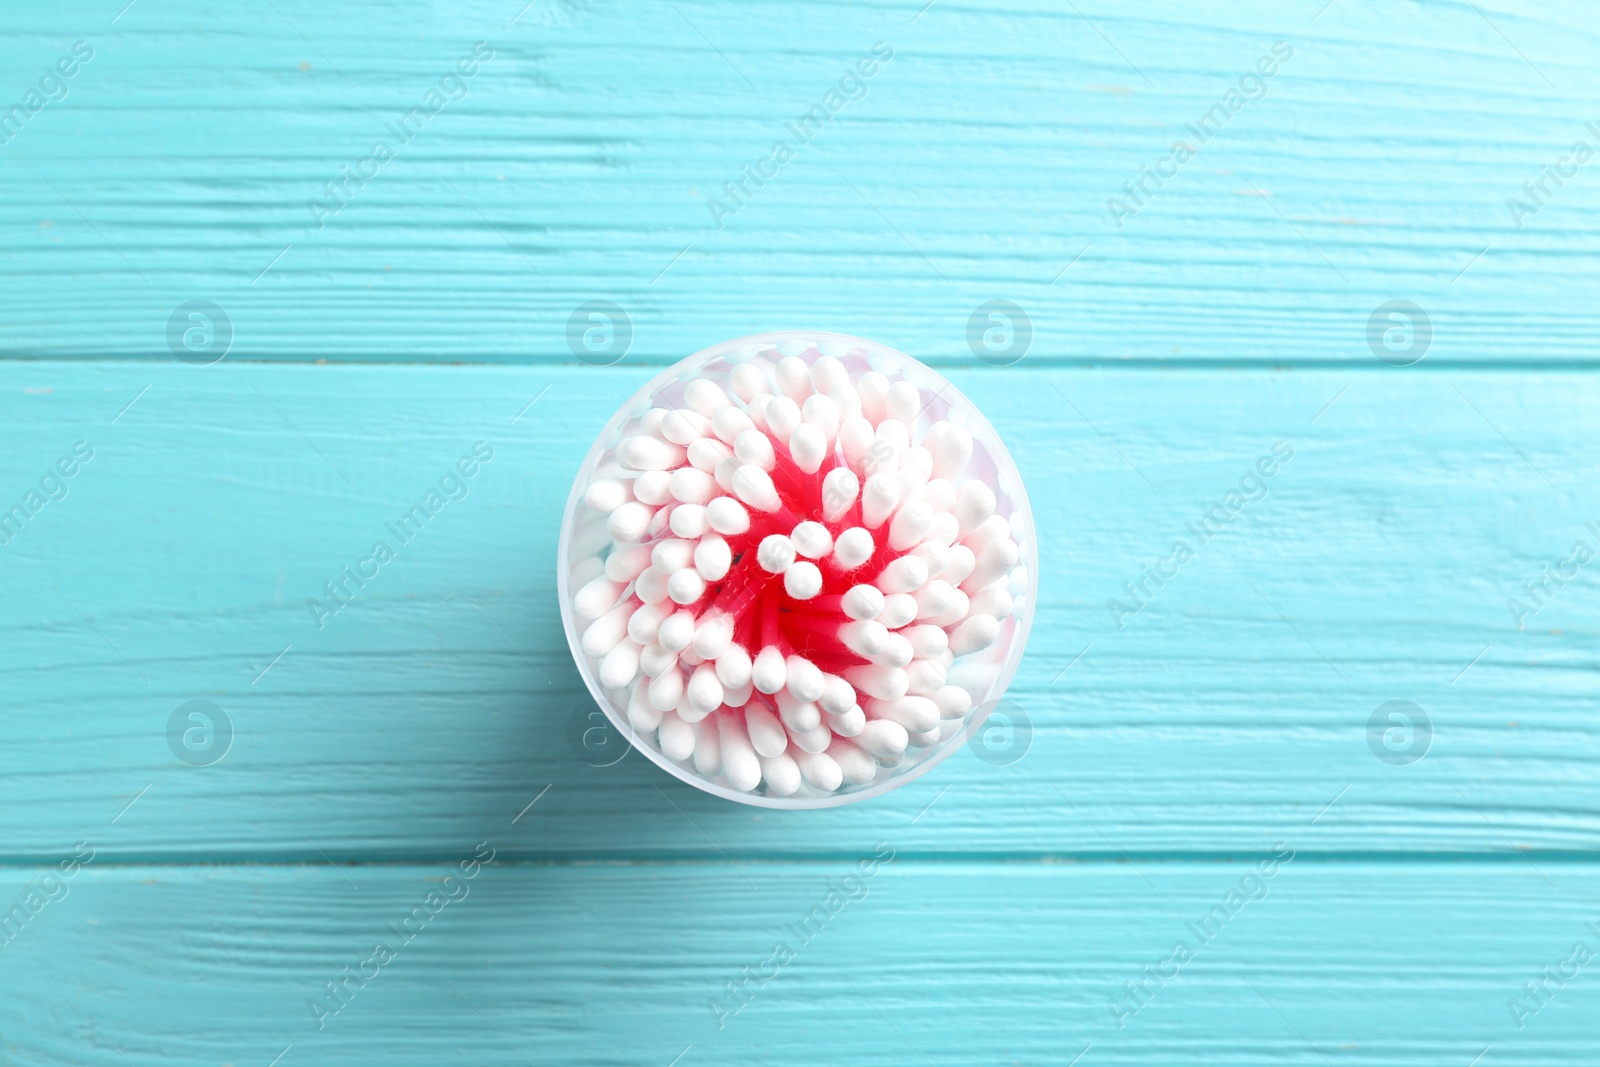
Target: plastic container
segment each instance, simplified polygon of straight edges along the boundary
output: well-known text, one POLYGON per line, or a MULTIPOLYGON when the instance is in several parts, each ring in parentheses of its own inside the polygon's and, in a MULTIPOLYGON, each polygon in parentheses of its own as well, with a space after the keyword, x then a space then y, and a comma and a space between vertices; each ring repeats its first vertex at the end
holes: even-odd
MULTIPOLYGON (((726 799, 764 807, 819 808, 849 803, 887 792, 927 772, 956 751, 978 729, 1010 684, 1023 652, 1036 600, 1038 562, 1031 512, 1019 473, 997 434, 972 403, 934 370, 902 353, 872 341, 847 335, 810 331, 780 331, 740 338, 714 345, 666 369, 641 388, 606 424, 582 463, 569 496, 558 548, 558 592, 567 639, 585 684, 611 723, 646 757, 686 783, 726 799), (971 711, 937 723, 937 739, 921 747, 907 747, 902 757, 879 766, 870 780, 825 791, 805 780, 791 795, 773 795, 766 780, 752 791, 731 787, 724 768, 716 774, 701 774, 692 758, 675 760, 663 752, 654 728, 636 728, 628 713, 629 688, 608 690, 600 681, 600 659, 585 652, 581 641, 588 624, 574 609, 575 581, 589 582, 598 566, 590 557, 606 557, 616 547, 607 528, 607 515, 590 507, 584 496, 599 469, 615 475, 618 444, 640 431, 640 420, 650 408, 686 409, 685 386, 699 377, 719 384, 738 407, 748 409, 732 387, 735 366, 751 362, 770 371, 783 357, 797 357, 809 367, 826 355, 839 361, 853 384, 867 371, 878 371, 892 382, 907 381, 917 388, 921 406, 914 419, 912 442, 920 442, 935 423, 947 422, 972 434, 972 454, 956 484, 979 479, 994 492, 995 510, 1017 547, 1017 562, 1004 580, 1012 598, 1010 612, 998 620, 998 634, 987 648, 954 658, 948 669, 948 681, 969 691, 971 711)), ((827 523, 835 535, 843 523, 827 523)), ((731 714, 725 705, 711 715, 731 714)), ((927 741, 931 731, 916 735, 927 741)))

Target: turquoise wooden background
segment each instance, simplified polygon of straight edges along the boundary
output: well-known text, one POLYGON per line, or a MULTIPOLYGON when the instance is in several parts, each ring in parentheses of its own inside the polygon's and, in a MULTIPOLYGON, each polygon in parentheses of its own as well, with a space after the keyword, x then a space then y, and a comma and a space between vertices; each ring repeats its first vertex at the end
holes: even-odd
POLYGON ((0 546, 0 1061, 21 1064, 1047 1064, 1594 1064, 1600 1051, 1600 739, 1594 551, 1600 544, 1598 225, 1600 129, 1600 16, 1588 2, 1007 3, 427 2, 64 0, 0 14, 0 506, 38 504, 0 546), (792 325, 867 334, 938 365, 982 406, 1010 446, 1033 494, 1044 555, 1039 618, 1011 700, 1031 724, 883 799, 834 811, 787 815, 719 803, 628 757, 583 748, 589 704, 567 655, 553 598, 555 529, 574 468, 607 415, 657 367, 728 336, 792 325), (304 604, 477 441, 495 458, 354 602, 319 630, 304 604), (1280 440, 1294 458, 1119 629, 1108 606, 1280 440), (742 207, 724 192, 879 42, 894 55, 742 207), (1026 356, 1008 367, 976 359, 968 319, 988 300, 1012 301, 1032 323, 1026 356), (614 366, 575 359, 567 322, 592 299, 624 309, 632 339, 614 366), (227 358, 213 365, 168 340, 175 309, 200 299, 223 309, 227 358), (223 708, 233 735, 188 763, 167 723, 191 699, 223 708), (1208 111, 1223 127, 1177 167, 1170 149, 1208 111), (1380 708, 1399 699, 1420 708, 1427 728, 1385 734, 1380 708), (390 128, 434 90, 439 107, 403 145, 390 128), (1206 941, 1191 927, 1218 904, 1232 917, 1206 941), (803 944, 792 928, 820 906, 831 918, 803 944), (1378 320, 1397 299, 1427 316, 1378 320), (369 176, 329 201, 347 166, 369 176))

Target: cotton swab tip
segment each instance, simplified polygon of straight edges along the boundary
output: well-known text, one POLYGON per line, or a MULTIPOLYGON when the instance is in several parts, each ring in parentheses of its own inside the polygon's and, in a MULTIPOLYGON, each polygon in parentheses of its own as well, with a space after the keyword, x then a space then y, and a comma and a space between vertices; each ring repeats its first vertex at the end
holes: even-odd
POLYGON ((820 570, 815 564, 808 561, 802 561, 794 564, 785 571, 784 576, 785 591, 792 597, 799 600, 808 600, 818 595, 822 589, 823 581, 820 570))

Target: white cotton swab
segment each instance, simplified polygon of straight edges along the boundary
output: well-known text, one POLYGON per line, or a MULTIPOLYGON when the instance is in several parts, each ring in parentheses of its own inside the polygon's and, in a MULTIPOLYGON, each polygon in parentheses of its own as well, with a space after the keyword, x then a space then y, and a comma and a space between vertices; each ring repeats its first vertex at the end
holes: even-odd
POLYGON ((729 716, 723 715, 718 717, 723 765, 730 786, 741 791, 753 790, 760 783, 761 767, 755 751, 741 724, 729 716))
POLYGON ((667 582, 671 575, 652 567, 642 573, 637 580, 635 587, 636 594, 647 605, 668 601, 667 582))
POLYGON ((856 704, 857 696, 854 688, 845 679, 833 674, 824 674, 823 679, 823 689, 816 699, 819 706, 826 714, 843 714, 856 704))
POLYGON ((607 557, 602 566, 603 572, 614 581, 626 584, 636 578, 651 564, 651 550, 647 545, 632 545, 620 546, 607 557))
POLYGON ((574 598, 574 609, 581 618, 588 620, 597 619, 613 607, 621 596, 625 586, 602 575, 593 579, 580 590, 574 598))
POLYGON ((900 497, 900 483, 891 473, 881 472, 868 477, 862 491, 862 522, 871 531, 881 526, 898 505, 900 497))
POLYGON ((797 402, 786 396, 780 396, 775 398, 766 405, 765 414, 768 432, 776 439, 787 441, 802 422, 801 412, 797 402))
POLYGON ((880 760, 897 759, 902 756, 909 740, 907 730, 899 723, 883 719, 869 720, 855 740, 861 748, 880 760))
POLYGON ((815 393, 805 399, 802 404, 801 413, 804 424, 814 426, 830 446, 837 435, 841 422, 841 416, 837 403, 829 396, 822 393, 815 393))
POLYGON ((722 769, 720 734, 719 728, 714 720, 706 719, 694 724, 695 744, 692 756, 695 769, 704 776, 713 777, 720 773, 722 769))
POLYGON ((815 753, 808 751, 796 757, 796 761, 801 774, 805 781, 823 793, 835 792, 843 782, 843 773, 838 763, 824 749, 815 753))
POLYGON ((877 665, 847 668, 843 676, 861 692, 879 699, 896 699, 907 694, 910 678, 903 669, 877 665))
POLYGON ((836 522, 845 515, 855 503, 860 491, 860 480, 848 467, 841 466, 834 469, 825 476, 822 489, 823 507, 823 518, 828 522, 836 522))
POLYGON ((846 462, 851 468, 860 469, 864 467, 875 440, 873 424, 859 414, 842 420, 838 436, 839 443, 846 462))
POLYGON ((789 796, 798 791, 801 783, 801 773, 794 759, 785 752, 771 757, 758 757, 763 779, 767 784, 767 794, 774 796, 789 796))
POLYGON ((764 538, 758 546, 756 556, 758 565, 769 574, 781 575, 795 563, 796 557, 795 545, 789 537, 781 534, 772 534, 764 538))
POLYGON ((923 542, 915 547, 910 554, 923 560, 926 565, 929 579, 943 576, 947 570, 952 558, 952 547, 934 542, 923 542))
POLYGON ((694 540, 703 536, 710 528, 706 509, 703 505, 686 503, 680 503, 672 509, 669 527, 673 534, 679 537, 694 540))
POLYGON ((754 422, 747 413, 735 405, 730 404, 715 411, 710 420, 712 431, 720 441, 730 446, 734 445, 739 435, 754 428, 754 422))
POLYGON ((1008 617, 1013 610, 1014 600, 1004 581, 997 581, 971 596, 969 607, 970 613, 992 615, 998 619, 1008 617))
POLYGON ((648 548, 648 557, 652 565, 669 575, 690 565, 693 559, 696 546, 694 541, 681 538, 665 538, 656 542, 648 548))
POLYGON ((960 585, 970 575, 976 564, 976 557, 974 552, 963 543, 950 546, 950 562, 940 576, 953 585, 960 585))
POLYGON ((970 481, 965 483, 958 489, 954 506, 952 512, 958 520, 960 533, 964 536, 972 532, 993 513, 996 503, 994 492, 984 482, 970 481))
POLYGON ((709 612, 698 619, 691 643, 694 652, 704 660, 714 660, 723 655, 732 644, 736 620, 732 615, 709 612))
POLYGON ((696 570, 687 567, 673 573, 668 580, 667 587, 669 598, 680 605, 687 605, 696 602, 706 591, 706 583, 696 570))
POLYGON ((808 660, 798 655, 791 655, 785 658, 786 682, 786 689, 796 700, 808 702, 819 700, 824 691, 826 684, 826 677, 823 672, 808 660))
POLYGON ((953 479, 963 473, 973 453, 974 443, 971 433, 962 427, 953 427, 939 438, 933 457, 932 475, 937 478, 953 479))
POLYGON ((627 714, 630 725, 638 732, 647 733, 656 730, 660 725, 663 713, 652 706, 648 698, 648 689, 644 686, 635 686, 632 690, 627 709, 627 714))
POLYGON ((823 430, 811 423, 803 423, 794 430, 789 439, 789 451, 797 467, 805 474, 814 474, 819 470, 827 452, 828 440, 823 430))
POLYGON ((930 696, 945 686, 948 680, 948 672, 943 663, 937 659, 916 658, 906 667, 909 680, 908 693, 913 695, 930 696))
POLYGON ((662 505, 672 499, 670 486, 671 482, 671 471, 648 471, 640 474, 633 482, 633 498, 642 503, 654 506, 662 505))
POLYGON ((888 543, 891 550, 898 552, 905 552, 917 546, 927 534, 933 523, 935 513, 931 505, 924 500, 916 499, 908 502, 896 512, 890 524, 888 543))
POLYGON ((771 439, 762 431, 752 428, 739 434, 733 444, 734 456, 740 464, 751 464, 771 472, 776 466, 777 460, 771 439))
POLYGON ((806 732, 816 729, 822 723, 821 710, 816 703, 800 700, 792 695, 787 689, 776 694, 779 717, 786 727, 792 730, 806 732))
POLYGON ((651 506, 636 500, 624 503, 611 512, 607 524, 607 529, 613 541, 620 543, 640 542, 644 539, 655 511, 651 506))
POLYGON ((810 375, 814 389, 820 394, 829 394, 840 386, 850 386, 850 373, 837 357, 830 355, 822 355, 810 366, 810 375))
POLYGON ((711 426, 710 420, 703 415, 692 410, 675 409, 668 411, 661 421, 660 434, 669 442, 686 447, 694 441, 706 435, 711 426))
POLYGON ((976 614, 969 616, 950 632, 950 651, 957 656, 965 655, 982 650, 990 646, 998 638, 999 624, 993 615, 976 614))
POLYGON ((894 668, 903 668, 909 665, 915 657, 910 641, 896 633, 888 633, 882 646, 877 653, 869 657, 873 663, 894 668))
POLYGON ((592 622, 580 641, 580 646, 587 655, 597 658, 604 656, 626 636, 628 622, 636 605, 630 601, 623 601, 592 622))
POLYGON ((785 724, 791 740, 791 756, 798 750, 802 753, 823 753, 835 735, 828 725, 820 723, 812 730, 799 730, 785 724))
POLYGON ((810 367, 796 355, 791 355, 780 360, 775 369, 775 379, 784 396, 796 404, 805 400, 813 390, 810 367))
POLYGON ((670 651, 679 652, 689 647, 694 635, 695 625, 695 615, 685 610, 678 610, 667 617, 661 624, 658 631, 658 639, 662 646, 670 651))
POLYGON ((782 724, 774 713, 762 705, 752 704, 745 708, 745 722, 751 744, 757 754, 771 756, 783 751, 788 746, 788 738, 782 724))
POLYGON ((878 587, 868 584, 858 584, 847 591, 842 597, 841 608, 852 620, 864 621, 877 618, 883 611, 885 603, 885 595, 878 587))
POLYGON ((693 753, 696 742, 696 732, 693 726, 682 721, 675 712, 669 709, 663 713, 659 728, 659 745, 664 755, 671 759, 678 760, 688 759, 693 753))
POLYGON ((611 648, 601 660, 599 675, 601 684, 608 689, 621 689, 631 684, 639 674, 641 644, 624 638, 611 648))
POLYGON ((836 737, 835 741, 827 749, 826 754, 841 769, 841 778, 845 784, 860 785, 873 781, 877 773, 877 764, 874 758, 851 740, 836 737))
POLYGON ((820 570, 815 564, 808 561, 802 561, 794 564, 784 572, 784 587, 787 594, 797 600, 808 600, 820 594, 823 582, 820 570))
POLYGON ((882 651, 889 637, 889 632, 883 624, 874 620, 862 620, 849 622, 839 627, 838 637, 851 651, 864 658, 870 658, 882 651))
MULTIPOLYGON (((667 649, 656 640, 644 645, 641 651, 641 672, 653 679, 668 671, 678 663, 678 652, 667 649)), ((675 705, 676 696, 672 701, 675 705)))
POLYGON ((696 467, 686 466, 672 472, 669 485, 675 499, 683 503, 705 505, 716 495, 717 484, 713 475, 696 467))
POLYGON ((858 735, 864 727, 866 720, 862 709, 857 703, 842 713, 825 712, 824 717, 827 725, 837 737, 853 737, 858 735))
POLYGON ((898 629, 910 623, 917 617, 918 607, 917 601, 912 594, 898 593, 885 596, 883 610, 878 618, 889 630, 898 629))
POLYGON ((736 396, 747 403, 759 394, 770 393, 772 385, 762 368, 752 363, 742 363, 733 367, 730 376, 730 383, 736 396))
POLYGON ((732 497, 725 496, 714 499, 707 506, 707 517, 709 526, 718 533, 727 536, 735 536, 748 530, 750 523, 749 514, 743 505, 732 497))
POLYGON ((921 588, 928 582, 928 568, 926 562, 919 557, 907 555, 892 560, 883 570, 873 584, 887 594, 902 593, 912 593, 921 588))
POLYGON ((753 661, 752 680, 755 689, 764 694, 774 694, 785 687, 787 680, 787 671, 783 654, 774 646, 767 646, 760 651, 753 661))
POLYGON ((817 521, 805 521, 796 526, 789 537, 799 555, 811 560, 823 559, 833 550, 833 536, 826 526, 817 521))
POLYGON ((731 565, 732 557, 730 546, 723 537, 714 533, 703 535, 693 552, 694 567, 707 582, 718 581, 725 577, 731 565))
POLYGON ((871 720, 888 720, 898 723, 910 732, 924 732, 937 726, 940 718, 938 707, 931 699, 923 696, 908 695, 896 700, 871 700, 863 707, 871 720))
POLYGON ((697 378, 689 381, 685 388, 685 399, 692 409, 706 416, 714 414, 717 409, 731 403, 725 391, 715 383, 705 378, 697 378))
POLYGON ((585 504, 594 511, 607 513, 634 498, 630 481, 610 477, 593 482, 585 492, 585 504))
POLYGON ((733 477, 733 490, 738 499, 748 506, 764 512, 775 512, 783 505, 769 474, 754 464, 744 464, 737 469, 733 477))
POLYGON ((747 650, 741 645, 731 641, 728 646, 716 659, 716 672, 726 689, 734 689, 752 684, 752 670, 753 662, 747 650))
POLYGON ((853 527, 843 531, 835 538, 833 559, 842 570, 853 570, 866 562, 873 554, 876 548, 871 532, 861 527, 853 527))
POLYGON ((656 640, 660 625, 670 612, 660 603, 642 604, 630 617, 627 630, 630 638, 642 644, 647 645, 656 640))
POLYGON ((882 372, 869 371, 859 377, 855 386, 861 402, 862 415, 875 426, 884 418, 886 410, 886 401, 890 386, 889 380, 882 372))
POLYGON ((954 719, 963 717, 972 707, 971 695, 967 690, 956 686, 947 685, 936 692, 933 697, 943 719, 954 719))
POLYGON ((661 426, 670 409, 653 407, 641 416, 640 423, 640 429, 644 434, 659 436, 661 426))
POLYGON ((989 542, 976 556, 975 565, 970 575, 960 583, 960 588, 969 594, 981 590, 1008 574, 1018 563, 1020 556, 1019 546, 1008 537, 999 537, 989 542))

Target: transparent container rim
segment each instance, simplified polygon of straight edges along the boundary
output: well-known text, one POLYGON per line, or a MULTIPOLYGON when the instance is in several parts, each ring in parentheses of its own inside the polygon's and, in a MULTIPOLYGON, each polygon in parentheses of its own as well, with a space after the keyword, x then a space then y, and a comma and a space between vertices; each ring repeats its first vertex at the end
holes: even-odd
MULTIPOLYGON (((645 744, 637 743, 636 732, 624 712, 614 708, 587 662, 577 638, 566 562, 576 513, 587 486, 580 483, 580 475, 595 468, 608 440, 627 421, 634 397, 649 395, 678 377, 684 368, 748 345, 799 338, 840 342, 890 354, 922 373, 945 382, 945 394, 965 406, 975 426, 996 441, 1002 440, 978 407, 937 371, 913 357, 880 342, 848 334, 822 330, 788 329, 760 333, 718 342, 664 368, 630 396, 596 436, 574 476, 564 513, 557 549, 557 588, 564 633, 572 656, 593 699, 615 728, 628 740, 629 746, 675 777, 700 790, 737 803, 770 809, 809 810, 837 807, 869 799, 909 784, 945 761, 979 729, 1007 690, 1018 668, 1032 627, 1038 578, 1037 551, 1029 581, 1030 602, 997 677, 995 693, 969 715, 957 745, 955 735, 911 769, 858 789, 813 797, 771 797, 731 789, 691 773, 645 744)), ((1016 487, 1017 509, 1025 516, 1027 532, 1037 547, 1030 502, 1019 471, 1004 443, 993 459, 1016 487)))

